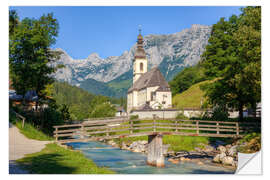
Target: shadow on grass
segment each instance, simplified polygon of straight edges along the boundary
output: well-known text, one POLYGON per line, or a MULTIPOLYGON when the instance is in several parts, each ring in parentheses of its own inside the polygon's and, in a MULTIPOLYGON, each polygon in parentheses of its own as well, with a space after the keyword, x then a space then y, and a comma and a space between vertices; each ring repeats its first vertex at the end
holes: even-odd
POLYGON ((78 168, 64 165, 64 160, 61 156, 63 155, 55 154, 42 154, 44 155, 40 155, 33 157, 26 157, 18 161, 18 162, 22 167, 23 168, 29 171, 29 173, 34 174, 70 174, 76 170, 78 168))

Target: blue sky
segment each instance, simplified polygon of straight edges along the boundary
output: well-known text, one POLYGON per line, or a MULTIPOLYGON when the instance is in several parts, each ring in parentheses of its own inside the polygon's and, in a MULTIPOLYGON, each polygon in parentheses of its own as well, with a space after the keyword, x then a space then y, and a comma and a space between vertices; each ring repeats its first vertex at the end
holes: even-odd
POLYGON ((53 6, 49 7, 34 6, 28 7, 22 7, 18 6, 9 8, 17 10, 20 19, 27 17, 34 18, 39 18, 41 15, 53 12, 55 17, 59 22, 60 27, 57 42, 52 48, 63 48, 73 59, 83 59, 94 52, 98 53, 100 57, 105 58, 109 56, 120 56, 125 50, 129 50, 136 41, 136 39, 138 32, 138 26, 142 24, 142 35, 153 34, 168 34, 178 32, 186 28, 190 28, 192 24, 196 24, 211 25, 215 23, 222 17, 228 18, 233 14, 237 15, 241 13, 240 8, 236 6, 230 7, 221 6, 217 7, 213 6, 191 7, 176 7, 178 6, 170 7, 82 7, 78 6, 74 7, 70 6, 57 7, 53 6))

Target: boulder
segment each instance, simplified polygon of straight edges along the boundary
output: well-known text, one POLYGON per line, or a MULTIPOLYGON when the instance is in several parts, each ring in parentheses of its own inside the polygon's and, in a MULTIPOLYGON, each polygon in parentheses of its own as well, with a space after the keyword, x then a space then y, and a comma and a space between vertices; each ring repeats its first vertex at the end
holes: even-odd
POLYGON ((219 152, 222 153, 226 153, 226 148, 224 146, 220 145, 221 146, 218 146, 217 150, 221 151, 219 152))
POLYGON ((193 148, 196 150, 194 151, 201 152, 202 150, 202 149, 198 147, 193 148))
POLYGON ((218 154, 213 158, 213 162, 218 163, 220 162, 220 154, 218 154))
POLYGON ((110 145, 114 144, 114 141, 112 140, 108 141, 107 143, 110 145))
POLYGON ((185 161, 185 158, 184 157, 180 157, 181 162, 182 161, 185 161))
POLYGON ((213 158, 213 162, 218 163, 222 162, 223 158, 227 156, 226 155, 225 153, 220 153, 222 154, 218 154, 213 158))
POLYGON ((168 157, 175 156, 175 152, 173 151, 167 151, 166 157, 167 156, 168 157))
POLYGON ((191 159, 183 157, 182 157, 180 158, 179 159, 179 160, 184 161, 190 161, 191 159))
POLYGON ((233 157, 227 156, 223 158, 222 159, 222 164, 227 165, 231 165, 232 167, 235 163, 233 157))
POLYGON ((237 145, 235 145, 231 147, 228 151, 228 155, 234 157, 238 156, 237 155, 237 145))
POLYGON ((123 149, 127 150, 128 148, 128 146, 124 143, 126 142, 122 142, 121 149, 123 149))
POLYGON ((179 160, 177 159, 169 158, 168 161, 174 164, 178 164, 179 162, 179 160))
POLYGON ((133 148, 137 147, 138 143, 136 141, 134 142, 130 145, 130 149, 135 149, 133 148))
POLYGON ((140 149, 136 148, 132 149, 133 152, 141 152, 140 149))
POLYGON ((206 152, 210 152, 215 151, 215 148, 211 146, 207 145, 206 145, 203 150, 206 152))
POLYGON ((140 143, 144 145, 148 144, 148 141, 144 140, 140 141, 140 143))
POLYGON ((229 149, 233 146, 230 144, 228 144, 225 146, 227 150, 228 149, 229 149))

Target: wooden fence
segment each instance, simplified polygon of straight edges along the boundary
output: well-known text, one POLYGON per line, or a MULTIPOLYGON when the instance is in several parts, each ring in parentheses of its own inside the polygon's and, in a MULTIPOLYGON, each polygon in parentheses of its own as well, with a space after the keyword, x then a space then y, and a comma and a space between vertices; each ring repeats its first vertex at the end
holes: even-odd
POLYGON ((11 112, 15 114, 18 119, 19 117, 22 121, 22 128, 24 128, 25 120, 26 118, 21 115, 13 110, 11 108, 11 112))
POLYGON ((55 130, 54 135, 57 141, 65 143, 68 142, 75 142, 95 140, 102 139, 111 139, 116 138, 138 136, 149 135, 157 133, 172 135, 202 136, 215 137, 241 137, 244 133, 249 131, 260 130, 260 123, 256 122, 237 122, 217 121, 195 120, 188 120, 166 119, 167 120, 159 119, 154 119, 142 120, 138 119, 134 120, 131 120, 127 118, 119 118, 117 119, 114 118, 106 120, 102 119, 98 120, 90 120, 82 122, 83 123, 64 125, 58 126, 54 126, 55 130))

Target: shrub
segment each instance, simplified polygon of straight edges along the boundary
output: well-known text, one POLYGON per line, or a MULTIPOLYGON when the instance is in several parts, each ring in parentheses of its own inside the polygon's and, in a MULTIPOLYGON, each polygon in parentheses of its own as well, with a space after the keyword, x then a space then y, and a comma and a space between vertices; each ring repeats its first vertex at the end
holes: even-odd
POLYGON ((239 147, 239 151, 243 153, 253 153, 259 151, 261 148, 261 133, 257 133, 253 132, 255 133, 251 133, 244 136, 244 138, 240 140, 240 144, 246 144, 244 145, 239 147))
POLYGON ((219 107, 215 107, 213 110, 213 112, 211 118, 213 120, 219 121, 223 121, 228 120, 229 114, 227 110, 225 110, 227 109, 221 106, 217 106, 219 107))
POLYGON ((139 118, 139 116, 137 115, 131 115, 130 118, 130 120, 134 120, 139 118))
POLYGON ((180 113, 176 116, 176 119, 188 120, 190 118, 186 117, 182 112, 180 113))

